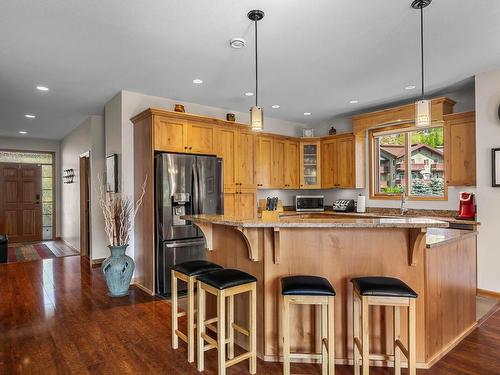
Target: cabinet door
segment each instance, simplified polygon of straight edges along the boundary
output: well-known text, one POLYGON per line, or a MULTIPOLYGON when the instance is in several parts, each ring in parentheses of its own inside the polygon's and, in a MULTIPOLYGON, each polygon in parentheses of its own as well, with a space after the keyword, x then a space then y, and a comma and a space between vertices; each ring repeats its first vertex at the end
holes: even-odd
POLYGON ((238 171, 237 170, 237 163, 238 155, 237 149, 238 133, 236 129, 226 128, 220 128, 216 130, 215 144, 216 144, 216 155, 223 158, 224 186, 225 191, 229 188, 236 188, 238 171))
POLYGON ((186 152, 187 142, 186 143, 187 124, 186 120, 171 119, 166 117, 154 116, 154 149, 158 151, 186 152))
POLYGON ((336 183, 337 177, 337 167, 336 165, 338 156, 337 153, 337 140, 331 139, 321 143, 321 182, 323 188, 334 188, 336 183))
POLYGON ((235 189, 225 189, 224 194, 224 215, 227 216, 237 216, 237 207, 238 207, 237 203, 238 195, 240 194, 237 194, 235 189))
POLYGON ((238 140, 236 152, 236 167, 237 175, 236 182, 239 183, 240 188, 256 189, 255 166, 255 135, 251 132, 240 130, 238 133, 238 140))
POLYGON ((468 112, 446 116, 448 117, 445 121, 445 149, 444 154, 446 165, 447 182, 449 186, 476 186, 476 142, 475 119, 475 112, 468 112))
POLYGON ((271 181, 272 187, 277 188, 285 188, 285 149, 286 141, 281 139, 275 138, 273 141, 272 166, 271 181))
POLYGON ((272 157, 273 149, 272 144, 273 139, 269 137, 261 136, 257 136, 257 155, 256 153, 257 161, 257 187, 271 187, 272 161, 272 157))
POLYGON ((320 142, 319 141, 315 142, 301 142, 300 157, 301 166, 300 171, 300 175, 301 179, 300 183, 300 187, 306 189, 317 189, 321 188, 320 167, 321 169, 320 156, 320 142))
POLYGON ((354 187, 355 170, 354 155, 354 140, 351 136, 347 138, 341 138, 337 140, 336 161, 337 169, 336 178, 335 187, 348 188, 354 187))
POLYGON ((285 151, 285 188, 292 188, 296 189, 299 188, 299 169, 300 165, 299 156, 299 142, 295 141, 287 141, 285 151))
POLYGON ((255 189, 241 189, 237 195, 237 214, 238 218, 245 219, 253 219, 256 217, 257 195, 255 189))
POLYGON ((214 154, 214 133, 215 127, 211 125, 193 122, 189 121, 187 131, 187 144, 189 153, 210 154, 214 154))

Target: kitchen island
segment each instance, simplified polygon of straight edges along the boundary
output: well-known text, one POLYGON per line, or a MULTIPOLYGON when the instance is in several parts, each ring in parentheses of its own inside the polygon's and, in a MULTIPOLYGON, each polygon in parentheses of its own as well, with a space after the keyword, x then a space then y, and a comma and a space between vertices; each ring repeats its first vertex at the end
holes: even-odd
MULTIPOLYGON (((285 215, 270 221, 246 220, 220 215, 198 215, 185 217, 201 229, 206 237, 208 259, 227 268, 237 268, 252 274, 258 278, 257 302, 258 310, 258 354, 265 361, 280 361, 280 278, 290 275, 307 274, 326 277, 333 285, 337 293, 335 304, 335 361, 340 364, 352 363, 352 289, 350 278, 369 275, 391 276, 403 280, 418 293, 417 306, 417 360, 419 368, 428 368, 450 350, 475 327, 476 261, 476 232, 447 229, 449 223, 427 218, 359 218, 331 215, 285 215)), ((297 306, 291 310, 291 352, 320 352, 319 312, 310 306, 297 306)), ((371 310, 371 353, 392 353, 392 309, 377 306, 371 310)), ((236 300, 236 315, 241 324, 246 324, 246 301, 236 300)), ((406 320, 402 318, 403 332, 406 332, 406 320)), ((377 365, 389 365, 384 360, 377 365)))

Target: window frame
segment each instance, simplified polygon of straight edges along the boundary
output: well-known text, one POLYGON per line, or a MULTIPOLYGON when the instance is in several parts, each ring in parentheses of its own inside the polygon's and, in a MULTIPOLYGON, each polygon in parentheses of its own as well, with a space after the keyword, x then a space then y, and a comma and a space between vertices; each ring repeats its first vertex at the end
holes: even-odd
POLYGON ((445 131, 444 124, 440 123, 424 128, 418 128, 413 124, 409 124, 381 127, 368 130, 369 162, 369 187, 370 199, 377 200, 401 200, 401 194, 397 193, 384 193, 378 192, 375 186, 377 180, 375 175, 377 171, 375 163, 379 163, 376 157, 375 142, 376 137, 384 134, 388 135, 398 133, 405 133, 405 177, 405 182, 404 191, 409 200, 414 201, 448 201, 448 184, 447 171, 445 159, 446 151, 446 140, 443 146, 443 165, 444 171, 443 176, 444 188, 444 192, 443 196, 418 196, 410 194, 410 177, 411 171, 410 167, 411 159, 410 146, 411 140, 409 140, 408 134, 415 131, 432 128, 443 128, 443 136, 445 139, 445 131))

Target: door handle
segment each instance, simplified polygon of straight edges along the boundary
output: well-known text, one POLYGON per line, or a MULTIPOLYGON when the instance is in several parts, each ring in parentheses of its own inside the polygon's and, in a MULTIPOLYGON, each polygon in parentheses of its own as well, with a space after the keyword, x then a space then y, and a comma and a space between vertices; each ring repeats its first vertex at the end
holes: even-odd
POLYGON ((178 248, 187 247, 204 245, 205 242, 203 241, 195 241, 195 242, 177 243, 165 244, 166 248, 178 248))

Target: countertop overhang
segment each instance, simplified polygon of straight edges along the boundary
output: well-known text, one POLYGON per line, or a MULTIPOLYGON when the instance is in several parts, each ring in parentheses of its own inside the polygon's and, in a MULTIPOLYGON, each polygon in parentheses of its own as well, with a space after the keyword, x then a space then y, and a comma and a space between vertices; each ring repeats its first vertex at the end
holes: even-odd
POLYGON ((262 219, 244 220, 235 217, 223 215, 186 215, 181 218, 196 223, 201 223, 223 225, 244 228, 445 228, 449 227, 449 223, 444 221, 429 218, 409 217, 393 217, 375 218, 371 217, 361 218, 353 218, 333 217, 333 215, 323 218, 306 218, 294 216, 281 216, 278 220, 268 221, 263 221, 262 219))

